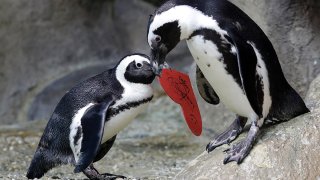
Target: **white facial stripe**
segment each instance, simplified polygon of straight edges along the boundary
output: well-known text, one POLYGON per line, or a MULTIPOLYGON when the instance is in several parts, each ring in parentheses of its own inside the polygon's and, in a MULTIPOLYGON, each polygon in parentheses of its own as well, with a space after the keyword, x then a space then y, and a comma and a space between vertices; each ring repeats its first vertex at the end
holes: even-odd
POLYGON ((128 65, 132 62, 134 61, 137 63, 141 63, 145 62, 150 63, 150 61, 146 58, 139 55, 133 55, 127 57, 121 61, 116 70, 116 77, 124 89, 124 93, 122 95, 123 97, 113 105, 113 107, 117 107, 118 106, 129 102, 133 102, 145 99, 146 98, 150 97, 154 94, 153 93, 151 86, 146 84, 133 83, 126 80, 125 76, 124 76, 128 65))
POLYGON ((142 64, 143 66, 143 62, 146 62, 150 64, 150 61, 148 59, 144 58, 143 59, 139 59, 135 60, 136 67, 137 65, 138 64, 142 64))
POLYGON ((125 57, 120 63, 117 67, 116 70, 116 76, 119 81, 123 86, 124 87, 128 86, 126 85, 135 84, 126 80, 124 76, 127 68, 130 63, 134 61, 136 62, 134 63, 141 63, 145 62, 150 63, 149 59, 146 58, 139 55, 133 55, 131 56, 125 57))
POLYGON ((72 120, 72 122, 70 126, 70 131, 69 138, 70 146, 73 152, 75 159, 76 163, 78 161, 80 154, 80 152, 82 144, 82 138, 83 134, 79 135, 81 136, 77 142, 74 142, 74 137, 76 136, 78 129, 78 127, 81 127, 81 119, 88 108, 95 104, 91 103, 87 105, 79 110, 74 116, 72 120))
POLYGON ((150 64, 150 60, 142 56, 138 55, 133 55, 131 56, 125 57, 120 63, 117 68, 116 70, 117 76, 117 77, 121 77, 120 76, 122 73, 124 77, 124 74, 128 65, 132 62, 135 61, 137 63, 141 63, 146 62, 150 64))
POLYGON ((262 79, 263 85, 263 90, 264 94, 263 101, 263 117, 265 117, 268 115, 272 102, 269 89, 270 87, 269 83, 268 72, 265 64, 263 60, 261 55, 253 42, 248 42, 253 48, 255 52, 257 59, 257 65, 256 70, 259 75, 262 79))
POLYGON ((170 22, 177 21, 177 19, 179 23, 179 27, 181 28, 181 35, 180 40, 182 40, 188 38, 194 30, 205 28, 212 29, 222 35, 227 35, 226 31, 221 29, 217 21, 211 17, 206 15, 200 11, 190 6, 184 5, 180 5, 182 6, 176 6, 170 9, 169 10, 156 15, 153 21, 150 25, 148 36, 148 41, 149 45, 151 45, 151 41, 154 37, 154 35, 153 31, 154 31, 163 25, 170 22))

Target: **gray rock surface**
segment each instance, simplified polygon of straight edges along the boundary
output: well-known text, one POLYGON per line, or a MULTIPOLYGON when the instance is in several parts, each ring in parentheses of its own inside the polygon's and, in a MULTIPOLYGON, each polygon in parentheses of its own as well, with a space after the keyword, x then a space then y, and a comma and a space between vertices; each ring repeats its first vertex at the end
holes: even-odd
POLYGON ((1 64, 0 69, 1 74, 0 79, 1 84, 0 95, 1 102, 0 109, 1 122, 11 124, 17 121, 27 121, 26 115, 34 98, 38 94, 48 85, 55 80, 67 75, 71 72, 95 64, 106 64, 106 62, 114 62, 113 56, 120 54, 124 48, 122 48, 120 38, 109 35, 118 33, 113 26, 108 26, 114 22, 110 15, 112 13, 111 9, 112 3, 104 1, 93 1, 91 4, 86 1, 65 1, 59 0, 55 1, 47 0, 42 1, 30 0, 15 1, 7 0, 3 0, 0 6, 0 43, 2 47, 0 51, 1 64))
POLYGON ((284 0, 280 1, 276 0, 261 1, 251 0, 229 0, 231 1, 247 13, 264 31, 272 42, 277 53, 285 75, 291 85, 304 97, 309 87, 309 83, 320 73, 320 55, 319 51, 320 47, 320 19, 319 15, 320 3, 318 0, 284 0))
MULTIPOLYGON (((223 152, 229 145, 224 145, 209 153, 204 152, 191 162, 174 178, 179 179, 196 179, 200 180, 211 179, 315 179, 320 178, 320 123, 320 75, 311 85, 308 93, 306 102, 312 113, 301 116, 287 122, 278 125, 263 129, 257 143, 254 147, 249 155, 242 164, 238 165, 234 162, 223 166, 223 160, 225 156, 223 152)), ((245 132, 236 140, 238 141, 245 138, 245 132)))

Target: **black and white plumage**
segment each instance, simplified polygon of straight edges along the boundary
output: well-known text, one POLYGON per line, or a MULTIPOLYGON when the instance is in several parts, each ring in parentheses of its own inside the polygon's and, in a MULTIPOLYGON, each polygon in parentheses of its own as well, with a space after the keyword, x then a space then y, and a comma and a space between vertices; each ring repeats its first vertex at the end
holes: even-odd
POLYGON ((155 77, 149 58, 145 55, 141 54, 134 54, 125 57, 113 68, 91 78, 77 85, 64 95, 58 104, 44 131, 28 171, 27 176, 29 179, 40 178, 49 170, 62 164, 70 164, 75 165, 75 173, 82 172, 90 179, 110 179, 124 176, 120 176, 109 174, 101 174, 94 168, 92 163, 97 161, 104 157, 112 146, 116 138, 117 133, 128 125, 146 106, 153 97, 153 91, 150 85, 155 77))
POLYGON ((151 54, 155 69, 160 72, 166 56, 181 40, 186 40, 189 49, 197 65, 197 84, 200 94, 208 103, 215 104, 222 102, 231 110, 237 114, 237 118, 227 130, 212 140, 207 146, 207 151, 210 152, 218 146, 231 142, 240 134, 248 119, 252 121, 251 127, 245 140, 233 146, 228 150, 224 163, 234 161, 241 162, 249 153, 260 129, 263 124, 283 122, 305 113, 309 112, 302 99, 288 83, 284 76, 274 48, 268 38, 255 22, 241 10, 227 0, 169 0, 160 7, 150 17, 148 28, 148 42, 151 47, 151 54))

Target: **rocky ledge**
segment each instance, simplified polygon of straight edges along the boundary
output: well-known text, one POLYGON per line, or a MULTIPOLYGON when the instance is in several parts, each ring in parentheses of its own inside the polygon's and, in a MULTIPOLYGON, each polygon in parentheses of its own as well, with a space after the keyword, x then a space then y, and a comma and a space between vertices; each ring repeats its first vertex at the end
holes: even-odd
MULTIPOLYGON (((209 154, 204 152, 186 166, 176 177, 176 179, 236 179, 252 179, 256 178, 261 179, 320 179, 320 119, 320 75, 311 85, 306 99, 307 105, 310 109, 311 113, 298 117, 292 120, 263 130, 257 143, 254 147, 249 155, 242 164, 238 165, 233 162, 223 166, 224 155, 223 150, 228 149, 228 144, 218 148, 209 154)), ((244 132, 237 140, 238 141, 246 137, 244 132)))

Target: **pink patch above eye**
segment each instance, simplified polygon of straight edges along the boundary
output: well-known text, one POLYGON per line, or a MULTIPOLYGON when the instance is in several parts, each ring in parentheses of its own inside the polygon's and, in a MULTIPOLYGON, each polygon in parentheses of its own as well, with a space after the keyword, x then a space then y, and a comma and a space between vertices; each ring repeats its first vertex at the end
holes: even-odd
POLYGON ((174 70, 168 69, 163 69, 160 77, 158 78, 160 83, 164 90, 171 99, 175 102, 181 106, 184 117, 188 126, 193 134, 197 136, 200 136, 202 132, 202 122, 200 113, 198 105, 192 87, 190 79, 188 75, 174 70))

